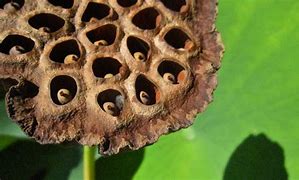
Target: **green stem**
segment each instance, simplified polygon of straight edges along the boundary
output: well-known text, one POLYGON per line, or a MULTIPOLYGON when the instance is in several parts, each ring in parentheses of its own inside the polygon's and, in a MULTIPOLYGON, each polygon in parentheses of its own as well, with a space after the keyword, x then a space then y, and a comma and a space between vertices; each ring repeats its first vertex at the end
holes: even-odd
POLYGON ((96 147, 92 147, 84 146, 84 152, 83 156, 84 160, 84 180, 95 180, 95 159, 96 147))

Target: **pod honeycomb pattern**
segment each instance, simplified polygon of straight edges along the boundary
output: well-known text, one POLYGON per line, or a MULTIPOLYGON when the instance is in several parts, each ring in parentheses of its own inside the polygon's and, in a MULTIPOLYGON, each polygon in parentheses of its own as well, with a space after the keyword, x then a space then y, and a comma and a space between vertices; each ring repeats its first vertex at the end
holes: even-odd
POLYGON ((135 150, 157 141, 160 136, 190 126, 193 122, 196 114, 203 112, 208 104, 212 99, 212 94, 217 84, 216 72, 220 67, 223 48, 219 34, 216 30, 214 25, 217 12, 217 0, 69 0, 41 0, 37 1, 21 0, 2 0, 0 6, 0 81, 7 93, 6 97, 7 111, 12 120, 18 124, 28 136, 35 138, 38 142, 43 144, 76 141, 83 145, 98 145, 100 153, 104 155, 115 154, 125 149, 135 150))

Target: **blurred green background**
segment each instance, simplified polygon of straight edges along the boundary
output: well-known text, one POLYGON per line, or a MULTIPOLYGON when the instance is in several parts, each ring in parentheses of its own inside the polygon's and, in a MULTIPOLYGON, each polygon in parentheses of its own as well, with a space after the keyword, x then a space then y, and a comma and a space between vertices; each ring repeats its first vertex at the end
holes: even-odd
MULTIPOLYGON (((162 137, 156 144, 135 152, 126 153, 106 158, 99 158, 96 163, 97 173, 97 179, 167 179, 228 180, 291 179, 295 180, 299 179, 299 58, 299 0, 219 0, 219 15, 217 21, 217 28, 221 32, 226 49, 221 70, 219 72, 219 85, 214 96, 214 101, 205 113, 199 115, 193 127, 162 137)), ((76 180, 82 179, 82 147, 73 145, 39 145, 25 137, 16 125, 10 122, 6 114, 3 99, 0 108, 0 179, 35 179, 39 177, 46 179, 67 179, 76 180)))

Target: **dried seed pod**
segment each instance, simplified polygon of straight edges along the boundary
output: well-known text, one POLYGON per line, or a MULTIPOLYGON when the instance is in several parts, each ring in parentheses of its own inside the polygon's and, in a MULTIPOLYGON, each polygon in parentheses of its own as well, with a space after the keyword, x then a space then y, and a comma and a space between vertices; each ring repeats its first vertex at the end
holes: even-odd
POLYGON ((25 49, 21 46, 18 45, 14 46, 10 49, 9 54, 10 55, 19 55, 24 53, 25 51, 25 49))
POLYGON ((119 153, 124 147, 135 150, 157 141, 162 134, 189 126, 193 123, 196 113, 204 111, 207 106, 212 100, 212 95, 217 83, 216 73, 220 66, 220 61, 223 51, 220 37, 215 27, 215 18, 217 11, 217 0, 178 0, 174 1, 166 0, 158 0, 153 2, 141 0, 78 1, 70 0, 65 1, 49 0, 32 2, 28 0, 15 1, 6 0, 1 5, 7 4, 1 14, 5 15, 10 11, 14 12, 22 8, 19 12, 27 16, 28 20, 18 20, 19 13, 11 13, 4 17, 0 18, 1 38, 0 51, 0 79, 15 79, 19 84, 12 84, 6 97, 9 115, 27 134, 43 144, 77 140, 81 145, 99 145, 101 155, 110 155, 119 153), (77 63, 72 65, 63 64, 77 63))
POLYGON ((69 55, 67 55, 64 60, 64 64, 70 64, 77 63, 78 59, 79 59, 77 55, 71 54, 69 55))
POLYGON ((99 40, 95 42, 94 45, 99 46, 107 46, 108 44, 109 43, 105 40, 99 40))
POLYGON ((140 99, 143 104, 148 105, 149 105, 151 100, 150 101, 150 97, 147 92, 143 91, 141 91, 139 97, 140 95, 140 99))
POLYGON ((72 100, 72 96, 70 91, 67 89, 60 89, 57 94, 57 98, 59 102, 63 105, 68 103, 72 100))
POLYGON ((173 74, 169 73, 165 73, 163 76, 163 79, 167 82, 173 84, 177 83, 176 82, 176 78, 173 74))
POLYGON ((103 108, 105 112, 113 116, 117 116, 119 114, 119 110, 115 103, 111 102, 107 102, 103 104, 103 108))
POLYGON ((146 59, 145 55, 143 53, 139 52, 135 52, 134 54, 134 58, 139 61, 145 61, 146 59))

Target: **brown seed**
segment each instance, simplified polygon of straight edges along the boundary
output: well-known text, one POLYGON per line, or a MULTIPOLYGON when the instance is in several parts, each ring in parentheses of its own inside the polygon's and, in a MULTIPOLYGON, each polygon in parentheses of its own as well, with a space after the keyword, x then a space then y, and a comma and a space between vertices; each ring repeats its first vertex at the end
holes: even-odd
POLYGON ((112 78, 114 75, 110 73, 109 73, 105 75, 104 78, 112 78))
POLYGON ((146 59, 145 55, 143 53, 139 52, 135 52, 134 54, 134 58, 139 61, 145 61, 146 59))
POLYGON ((57 94, 58 101, 63 105, 66 104, 72 100, 72 96, 70 91, 67 89, 60 89, 57 94))
POLYGON ((42 27, 38 29, 40 30, 39 31, 46 33, 50 33, 51 31, 49 27, 42 27))
POLYGON ((163 76, 163 79, 167 82, 172 83, 170 84, 175 84, 176 82, 176 78, 173 74, 169 73, 165 73, 163 76))
POLYGON ((10 55, 19 55, 24 53, 25 51, 25 49, 21 46, 18 45, 14 46, 10 49, 9 54, 10 55))
POLYGON ((109 43, 105 40, 99 40, 95 42, 94 45, 99 46, 107 46, 108 44, 109 43))
POLYGON ((187 40, 185 43, 184 49, 189 50, 193 49, 195 45, 191 40, 187 40))
POLYGON ((180 13, 184 14, 185 13, 188 11, 188 6, 187 5, 183 5, 180 9, 180 13))
POLYGON ((178 75, 178 83, 182 83, 186 78, 187 76, 187 72, 188 71, 185 70, 181 71, 178 75))
POLYGON ((64 60, 65 65, 66 64, 69 64, 76 63, 78 60, 79 59, 77 55, 73 54, 69 54, 71 55, 67 55, 64 60))
POLYGON ((150 104, 150 97, 147 92, 143 91, 141 91, 139 97, 140 95, 140 99, 143 104, 148 105, 150 104))
POLYGON ((159 14, 156 18, 156 27, 160 26, 160 25, 162 21, 162 16, 160 15, 159 14))
POLYGON ((115 104, 116 103, 110 102, 106 102, 103 104, 103 108, 105 112, 113 116, 117 116, 119 114, 119 110, 115 104))

